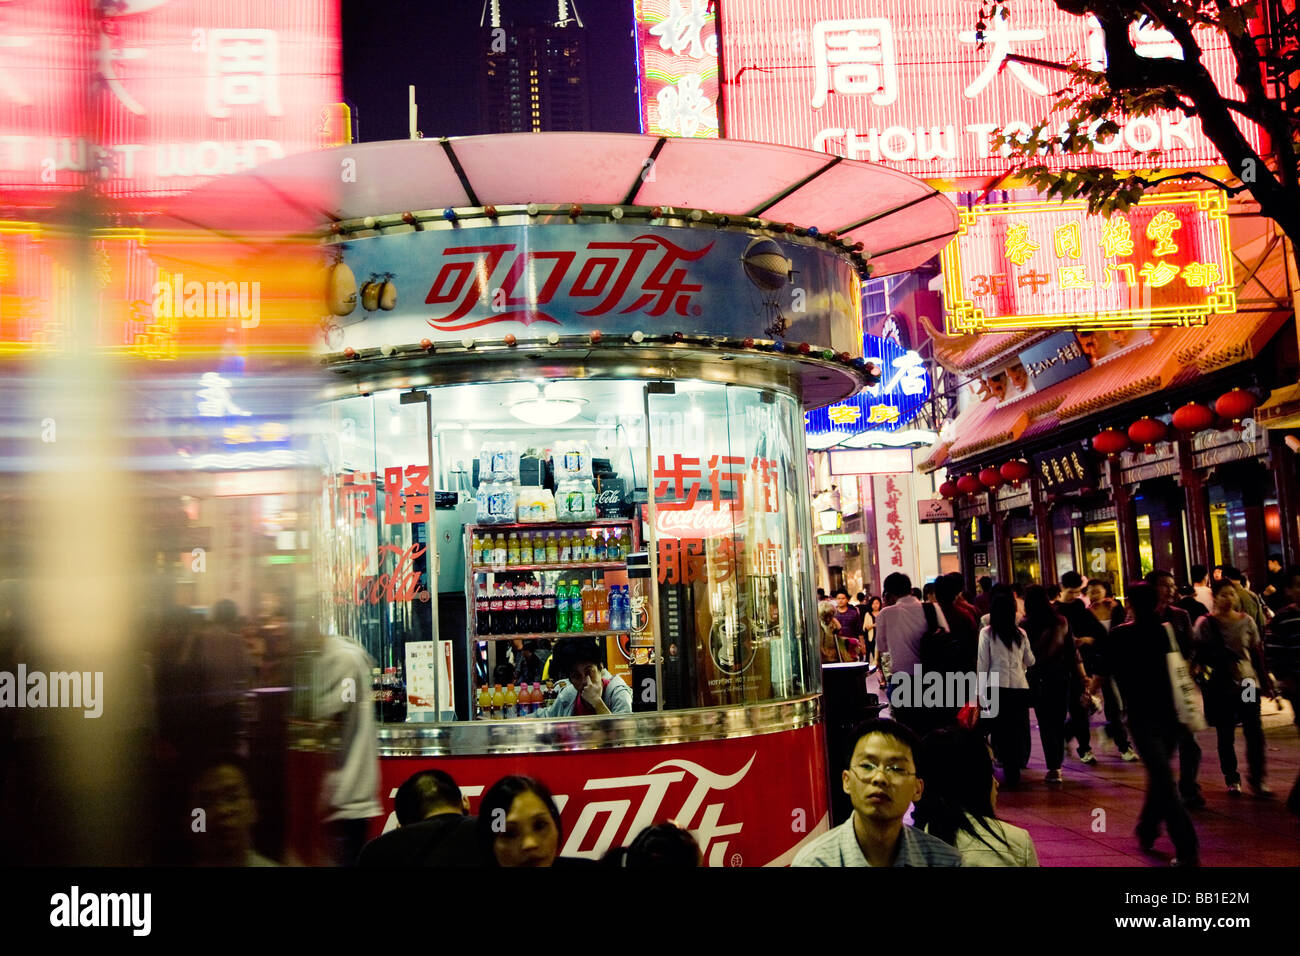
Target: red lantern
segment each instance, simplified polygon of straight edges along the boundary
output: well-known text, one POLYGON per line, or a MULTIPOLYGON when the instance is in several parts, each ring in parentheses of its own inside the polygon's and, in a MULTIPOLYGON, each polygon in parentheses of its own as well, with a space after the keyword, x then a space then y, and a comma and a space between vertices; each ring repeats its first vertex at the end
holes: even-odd
POLYGON ((1000 472, 1002 478, 1013 483, 1014 487, 1019 487, 1020 482, 1028 478, 1032 472, 1028 463, 1022 460, 1013 460, 1001 465, 1000 472))
POLYGON ((1127 449, 1130 443, 1127 435, 1115 428, 1108 428, 1100 433, 1091 440, 1094 450, 1110 458, 1114 458, 1121 452, 1127 449))
POLYGON ((1164 440, 1167 436, 1167 428, 1164 423, 1149 416, 1144 416, 1129 427, 1127 434, 1129 439, 1133 442, 1142 445, 1144 453, 1151 454, 1154 450, 1155 444, 1164 440))
POLYGON ((988 467, 981 470, 978 476, 980 483, 990 490, 995 490, 1004 482, 998 469, 992 467, 988 467))
POLYGON ((971 495, 980 491, 982 487, 978 479, 973 475, 968 474, 960 477, 957 481, 957 488, 964 494, 971 495))
POLYGON ((1206 406, 1196 403, 1189 403, 1176 410, 1172 416, 1172 425, 1181 432, 1194 433, 1208 428, 1214 423, 1214 412, 1206 406))
POLYGON ((1250 415, 1257 406, 1258 400, 1254 394, 1240 388, 1235 388, 1229 392, 1219 397, 1215 404, 1215 410, 1220 417, 1230 421, 1235 431, 1242 431, 1241 421, 1250 415))
POLYGON ((950 479, 940 484, 938 490, 942 497, 949 500, 955 499, 958 495, 959 491, 955 482, 950 479))

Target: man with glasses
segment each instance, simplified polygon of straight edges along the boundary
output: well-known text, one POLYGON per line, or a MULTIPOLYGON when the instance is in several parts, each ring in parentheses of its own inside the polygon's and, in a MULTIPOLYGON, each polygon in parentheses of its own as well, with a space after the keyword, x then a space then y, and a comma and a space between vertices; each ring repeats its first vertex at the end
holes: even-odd
POLYGON ((923 793, 923 782, 917 774, 915 758, 921 742, 913 732, 893 720, 879 719, 866 722, 856 730, 847 769, 842 774, 842 786, 851 799, 854 811, 849 820, 813 841, 796 856, 793 867, 960 867, 961 857, 950 845, 902 822, 910 806, 923 793))

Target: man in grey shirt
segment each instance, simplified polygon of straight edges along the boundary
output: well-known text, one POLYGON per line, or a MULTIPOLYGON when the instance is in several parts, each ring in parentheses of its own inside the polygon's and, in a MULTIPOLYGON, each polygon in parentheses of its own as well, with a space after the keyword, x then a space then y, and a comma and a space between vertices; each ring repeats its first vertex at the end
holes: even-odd
POLYGON ((950 717, 962 701, 949 706, 927 707, 900 690, 900 682, 910 682, 911 686, 920 688, 921 679, 921 639, 934 627, 947 629, 947 620, 937 604, 923 603, 913 596, 910 577, 898 572, 887 575, 882 585, 885 605, 876 617, 876 637, 878 653, 889 682, 890 716, 907 726, 919 736, 923 736, 950 717))
POLYGON ((917 774, 914 754, 921 748, 919 738, 904 726, 891 720, 877 718, 858 727, 847 770, 842 772, 842 784, 855 810, 850 819, 809 844, 796 856, 793 867, 960 867, 961 857, 957 850, 940 840, 902 822, 912 802, 921 796, 924 786, 917 774))

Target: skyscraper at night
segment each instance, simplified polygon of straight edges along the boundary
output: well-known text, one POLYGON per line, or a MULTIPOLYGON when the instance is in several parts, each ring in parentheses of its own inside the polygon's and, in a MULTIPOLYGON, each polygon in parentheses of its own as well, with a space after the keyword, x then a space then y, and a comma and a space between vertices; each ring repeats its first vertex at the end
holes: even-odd
POLYGON ((480 32, 483 54, 480 64, 480 99, 485 133, 587 130, 591 128, 588 95, 586 30, 573 0, 484 0, 480 32))

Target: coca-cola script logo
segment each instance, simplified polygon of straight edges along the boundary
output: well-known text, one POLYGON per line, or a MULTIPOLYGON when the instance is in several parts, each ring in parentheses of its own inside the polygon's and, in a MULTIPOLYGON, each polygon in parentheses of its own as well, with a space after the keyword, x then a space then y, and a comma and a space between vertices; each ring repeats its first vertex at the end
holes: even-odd
POLYGON ((427 550, 426 546, 416 544, 404 550, 395 545, 382 545, 378 548, 376 562, 377 574, 371 575, 361 571, 354 580, 348 581, 346 569, 341 570, 335 597, 337 603, 361 605, 376 605, 383 602, 429 601, 429 591, 422 586, 423 574, 414 569, 414 561, 424 556, 427 550), (383 566, 387 554, 396 557, 391 571, 385 571, 383 566))
POLYGON ((656 529, 658 538, 706 538, 732 534, 736 532, 737 523, 732 513, 726 510, 714 510, 709 504, 697 505, 689 510, 656 510, 656 529))
POLYGON ((671 311, 680 316, 701 315, 701 308, 690 297, 704 286, 688 282, 688 270, 679 264, 698 261, 712 249, 712 242, 698 250, 688 250, 658 235, 645 234, 628 241, 590 241, 585 250, 519 250, 515 242, 455 247, 442 250, 445 260, 426 297, 425 304, 451 306, 450 312, 428 319, 428 325, 441 332, 456 332, 500 322, 519 322, 527 326, 537 322, 562 323, 542 309, 563 291, 563 297, 573 303, 592 302, 591 308, 578 310, 579 315, 589 317, 640 312, 655 318, 671 311), (494 310, 492 316, 465 321, 479 303, 494 310), (521 279, 526 292, 518 295, 521 279))
MULTIPOLYGON (((660 762, 645 773, 587 779, 582 791, 573 795, 554 793, 554 801, 564 817, 566 840, 560 851, 561 856, 600 859, 614 846, 627 846, 645 828, 668 818, 691 831, 701 848, 708 866, 740 865, 734 856, 728 857, 729 841, 742 832, 743 822, 723 823, 726 805, 723 800, 705 803, 709 797, 735 788, 752 768, 758 754, 754 752, 740 769, 728 775, 718 774, 691 760, 675 759, 660 762), (616 791, 634 791, 625 795, 616 791)), ((461 793, 470 799, 473 812, 486 786, 461 784, 461 793)), ((385 831, 397 826, 394 812, 386 823, 385 831)), ((397 795, 394 787, 389 799, 397 795)))

